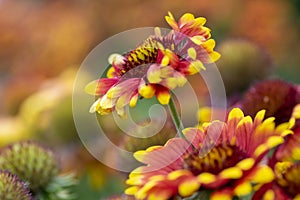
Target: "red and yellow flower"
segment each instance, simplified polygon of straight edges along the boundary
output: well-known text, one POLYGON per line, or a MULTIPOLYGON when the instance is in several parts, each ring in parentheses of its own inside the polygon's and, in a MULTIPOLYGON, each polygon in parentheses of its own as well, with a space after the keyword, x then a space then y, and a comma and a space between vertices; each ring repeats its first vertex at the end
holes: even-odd
POLYGON ((256 84, 249 89, 245 94, 242 99, 237 106, 241 108, 245 113, 251 116, 254 116, 256 112, 262 109, 266 109, 266 116, 268 117, 272 116, 275 117, 276 124, 280 124, 288 121, 291 117, 293 110, 296 105, 300 103, 300 90, 297 88, 300 86, 281 80, 276 79, 272 80, 268 80, 262 81, 256 84))
POLYGON ((300 161, 300 104, 298 104, 294 109, 290 120, 288 125, 293 128, 294 134, 290 135, 286 138, 285 142, 278 147, 275 153, 276 160, 283 161, 288 161, 292 162, 296 161, 300 161))
POLYGON ((250 194, 264 184, 271 182, 274 178, 274 174, 271 168, 261 162, 267 153, 273 148, 284 142, 284 136, 293 132, 289 129, 282 126, 276 127, 273 116, 264 120, 265 114, 264 110, 258 112, 253 120, 250 116, 245 116, 239 108, 235 108, 230 111, 226 122, 214 121, 210 123, 205 123, 200 129, 192 128, 183 130, 186 139, 180 138, 175 138, 171 139, 163 146, 155 146, 143 151, 139 151, 134 154, 135 158, 146 165, 138 168, 131 172, 127 184, 132 185, 124 192, 129 195, 133 195, 138 199, 169 199, 176 196, 189 197, 197 192, 206 191, 213 191, 210 195, 210 199, 230 199, 234 196, 244 196, 250 194))
POLYGON ((186 82, 186 76, 194 74, 205 68, 205 64, 214 62, 220 57, 219 53, 214 51, 215 41, 211 39, 210 30, 203 26, 205 22, 205 18, 196 18, 191 14, 186 14, 181 17, 177 25, 171 13, 166 18, 168 22, 174 30, 170 32, 165 36, 161 36, 160 30, 156 29, 156 34, 151 36, 135 49, 123 55, 115 54, 109 57, 109 61, 111 65, 107 73, 107 78, 102 78, 87 85, 86 90, 89 93, 98 97, 96 101, 92 106, 90 112, 97 112, 101 114, 107 114, 115 110, 120 116, 125 116, 125 106, 129 105, 134 108, 139 98, 151 98, 156 96, 159 102, 164 105, 169 103, 170 95, 170 90, 183 86, 186 82))
POLYGON ((202 17, 195 18, 193 14, 189 13, 184 14, 176 23, 176 21, 173 15, 169 11, 168 16, 165 17, 165 18, 167 22, 172 28, 173 30, 181 33, 190 37, 195 43, 199 43, 204 42, 210 38, 211 36, 210 32, 211 30, 203 25, 206 23, 206 18, 202 17))
POLYGON ((290 200, 288 199, 299 200, 300 198, 300 190, 299 192, 300 184, 299 178, 300 174, 300 163, 284 162, 277 162, 274 167, 275 177, 274 181, 270 183, 263 185, 254 195, 252 199, 255 200, 290 200))
POLYGON ((274 116, 276 124, 281 124, 281 126, 286 126, 290 128, 294 131, 294 134, 287 136, 284 143, 278 147, 274 155, 278 161, 291 161, 291 162, 300 160, 300 95, 300 91, 298 85, 275 79, 276 80, 268 80, 260 82, 247 91, 242 100, 237 104, 241 107, 243 111, 251 116, 253 116, 257 110, 262 109, 266 109, 266 116, 274 116))
POLYGON ((274 172, 275 178, 272 182, 262 185, 260 189, 254 194, 253 199, 256 200, 260 199, 267 200, 273 200, 300 199, 300 182, 298 178, 300 175, 300 162, 299 164, 300 156, 300 128, 299 124, 300 114, 300 104, 294 108, 292 113, 291 118, 288 123, 280 124, 281 128, 289 126, 293 130, 294 134, 288 135, 286 138, 284 143, 277 147, 273 154, 268 160, 268 164, 274 172))

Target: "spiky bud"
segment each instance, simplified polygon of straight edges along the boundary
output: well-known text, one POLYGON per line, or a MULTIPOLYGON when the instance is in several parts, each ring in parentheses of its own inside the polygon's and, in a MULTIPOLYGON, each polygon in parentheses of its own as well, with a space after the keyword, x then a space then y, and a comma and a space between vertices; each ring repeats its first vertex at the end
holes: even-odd
POLYGON ((53 152, 49 149, 36 142, 28 141, 24 141, 22 142, 18 142, 11 145, 3 148, 0 152, 0 170, 7 170, 16 175, 21 179, 28 182, 31 190, 35 192, 42 188, 46 187, 53 178, 57 175, 59 171, 58 164, 57 160, 53 152))
POLYGON ((22 181, 15 175, 14 175, 7 171, 1 171, 0 169, 0 199, 3 200, 32 200, 32 198, 30 194, 30 191, 26 184, 22 181))

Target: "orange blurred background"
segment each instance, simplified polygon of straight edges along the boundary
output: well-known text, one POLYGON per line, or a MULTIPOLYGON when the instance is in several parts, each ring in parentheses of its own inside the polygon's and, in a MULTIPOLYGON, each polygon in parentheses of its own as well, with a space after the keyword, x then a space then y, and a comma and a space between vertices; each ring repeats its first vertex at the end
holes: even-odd
MULTIPOLYGON (((53 147, 61 154, 65 161, 63 167, 65 171, 74 170, 81 174, 88 174, 92 187, 99 191, 104 187, 108 176, 115 176, 115 172, 105 167, 89 155, 79 141, 72 118, 71 97, 74 78, 81 63, 90 51, 97 45, 109 37, 126 30, 141 27, 151 27, 156 26, 169 28, 164 18, 168 11, 172 12, 176 19, 186 12, 192 13, 196 16, 203 16, 207 18, 207 25, 212 31, 212 36, 217 42, 216 50, 223 51, 222 46, 231 41, 244 40, 259 48, 269 62, 250 65, 245 65, 247 59, 238 64, 238 68, 246 67, 258 74, 262 72, 254 65, 272 65, 273 69, 266 77, 278 77, 300 83, 300 37, 300 3, 296 0, 285 1, 281 0, 227 0, 202 1, 196 0, 167 0, 163 1, 153 0, 133 0, 129 1, 119 0, 104 1, 72 0, 29 0, 25 1, 5 0, 0 0, 0 95, 1 99, 0 110, 0 146, 22 139, 35 139, 40 140, 53 147)), ((222 57, 220 63, 223 73, 233 74, 230 64, 222 64, 222 57)), ((235 52, 224 52, 224 55, 233 56, 235 52)), ((118 191, 124 186, 122 185, 111 193, 118 191)), ((124 180, 125 176, 120 176, 119 180, 124 180)))

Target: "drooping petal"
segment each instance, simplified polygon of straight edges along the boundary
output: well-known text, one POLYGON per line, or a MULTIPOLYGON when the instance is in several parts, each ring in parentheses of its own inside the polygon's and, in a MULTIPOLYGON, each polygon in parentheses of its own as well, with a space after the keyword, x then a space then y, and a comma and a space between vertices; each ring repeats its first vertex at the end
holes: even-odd
POLYGON ((116 84, 119 80, 118 78, 102 78, 98 80, 95 80, 87 84, 85 88, 85 92, 92 95, 104 95, 112 86, 116 84))
POLYGON ((141 96, 145 98, 151 98, 155 95, 156 89, 154 86, 155 85, 149 84, 143 84, 139 86, 139 90, 138 91, 141 96))
POLYGON ((151 83, 160 83, 162 81, 161 76, 161 70, 159 65, 154 65, 156 64, 152 65, 151 65, 148 70, 147 73, 147 78, 150 84, 151 83))
POLYGON ((168 104, 171 97, 171 96, 168 89, 162 86, 159 86, 156 91, 156 95, 158 100, 162 105, 166 105, 168 104))
POLYGON ((130 104, 129 102, 130 107, 135 107, 137 103, 138 97, 138 93, 134 95, 133 95, 130 100, 130 104))

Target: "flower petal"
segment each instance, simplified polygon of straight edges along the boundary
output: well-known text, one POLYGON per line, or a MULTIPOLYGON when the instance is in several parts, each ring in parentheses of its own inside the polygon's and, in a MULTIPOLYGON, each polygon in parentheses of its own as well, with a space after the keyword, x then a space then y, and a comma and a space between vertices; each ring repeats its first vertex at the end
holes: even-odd
POLYGON ((181 196, 186 197, 190 196, 196 192, 200 187, 200 184, 197 179, 193 178, 188 178, 182 182, 179 186, 178 191, 181 196))
POLYGON ((155 87, 151 84, 145 84, 140 86, 138 91, 141 96, 145 98, 152 98, 154 95, 156 91, 155 87))
POLYGON ((180 24, 180 28, 185 24, 195 19, 193 14, 190 13, 186 13, 179 19, 178 23, 180 24))
POLYGON ((252 186, 250 182, 245 181, 245 182, 238 184, 234 189, 234 193, 238 196, 244 196, 250 194, 252 191, 252 186))
POLYGON ((175 20, 171 12, 168 12, 168 16, 165 17, 165 18, 167 22, 174 30, 179 31, 179 29, 178 25, 175 20))
POLYGON ((147 78, 150 83, 157 83, 161 82, 162 78, 161 80, 161 71, 159 65, 154 65, 156 64, 152 65, 151 65, 148 70, 147 73, 147 78))
POLYGON ((156 95, 158 100, 162 105, 166 105, 168 104, 171 97, 171 96, 168 89, 164 87, 158 87, 160 88, 156 91, 156 95))
POLYGON ((119 80, 118 78, 102 78, 98 80, 95 80, 87 84, 85 88, 85 92, 92 95, 104 95, 112 86, 116 84, 119 80))

